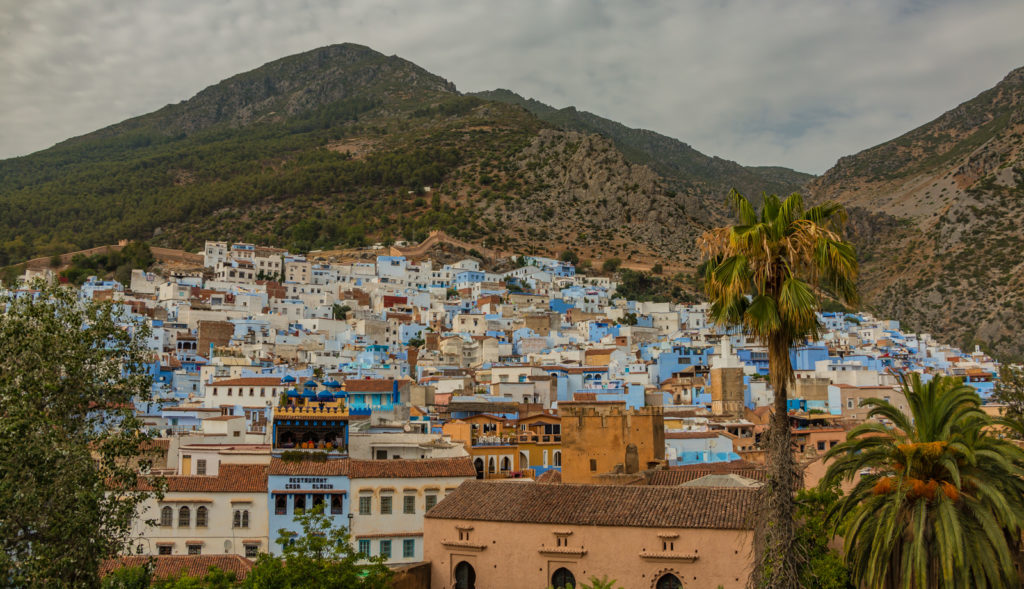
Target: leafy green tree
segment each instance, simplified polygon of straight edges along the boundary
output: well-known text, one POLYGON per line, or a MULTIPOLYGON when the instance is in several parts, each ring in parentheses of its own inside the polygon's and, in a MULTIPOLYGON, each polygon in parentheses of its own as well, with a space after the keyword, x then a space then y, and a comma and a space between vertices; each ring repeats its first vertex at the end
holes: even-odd
POLYGON ((854 589, 850 579, 850 573, 840 555, 830 548, 829 544, 834 535, 832 526, 828 520, 828 515, 842 495, 838 487, 825 487, 799 490, 796 497, 797 508, 796 515, 799 525, 797 529, 795 544, 805 563, 800 569, 800 587, 807 589, 854 589))
POLYGON ((841 239, 838 226, 843 216, 842 206, 829 202, 806 210, 801 195, 794 193, 782 201, 776 195, 766 194, 759 214, 745 197, 733 190, 729 197, 740 224, 709 230, 698 240, 705 258, 711 262, 706 265, 705 291, 711 303, 711 319, 720 326, 739 326, 768 348, 770 381, 774 392, 774 410, 767 440, 769 479, 764 487, 763 516, 758 518, 755 546, 757 564, 753 570, 753 585, 779 589, 798 586, 800 559, 793 546, 795 540, 794 493, 799 481, 793 457, 787 407, 787 390, 794 377, 789 354, 790 346, 818 335, 821 329, 815 313, 820 304, 819 284, 825 283, 834 290, 835 295, 853 303, 857 298, 855 287, 858 269, 853 247, 841 239))
POLYGON ((615 273, 621 266, 622 262, 620 258, 616 257, 612 257, 607 259, 603 261, 602 268, 603 272, 610 274, 615 273))
POLYGON ((0 423, 0 576, 4 585, 24 587, 97 587, 99 562, 115 555, 126 546, 138 507, 151 493, 139 490, 139 480, 151 467, 151 435, 133 409, 132 400, 149 400, 151 379, 146 370, 150 352, 145 346, 147 331, 142 324, 126 329, 120 324, 120 307, 106 302, 79 303, 76 291, 36 282, 37 294, 0 292, 0 423))
POLYGON ((661 274, 663 271, 663 267, 661 263, 657 263, 652 266, 651 271, 654 274, 661 274))
POLYGON ((567 249, 561 253, 560 257, 560 261, 571 263, 575 266, 579 264, 579 256, 575 251, 571 249, 567 249))
POLYGON ((999 378, 995 385, 990 400, 1005 405, 1002 415, 1013 427, 1005 429, 1012 437, 1021 438, 1024 433, 1024 368, 1005 364, 1000 367, 999 378))
POLYGON ((128 566, 113 570, 104 577, 101 584, 102 589, 149 589, 153 581, 152 574, 153 567, 151 563, 143 566, 128 566))
POLYGON ((844 538, 846 560, 859 586, 887 589, 903 588, 1018 587, 1015 559, 1024 521, 1024 452, 1009 441, 991 434, 993 422, 980 408, 981 401, 975 391, 955 377, 936 376, 926 384, 917 373, 900 376, 902 390, 911 412, 908 416, 885 400, 869 399, 861 404, 871 408, 867 416, 881 420, 863 423, 849 432, 846 440, 830 450, 825 458, 834 460, 821 484, 858 480, 854 489, 837 504, 832 516, 847 522, 839 528, 844 538))
POLYGON ((352 547, 351 538, 345 527, 335 527, 330 516, 324 514, 324 508, 322 504, 295 516, 296 521, 302 526, 302 534, 294 535, 286 529, 279 530, 279 536, 276 541, 282 548, 283 558, 262 554, 241 586, 247 589, 383 589, 389 588, 392 574, 382 557, 367 558, 352 547))
POLYGON ((332 307, 332 318, 336 320, 345 320, 349 311, 351 311, 351 307, 347 305, 342 305, 335 302, 332 307))

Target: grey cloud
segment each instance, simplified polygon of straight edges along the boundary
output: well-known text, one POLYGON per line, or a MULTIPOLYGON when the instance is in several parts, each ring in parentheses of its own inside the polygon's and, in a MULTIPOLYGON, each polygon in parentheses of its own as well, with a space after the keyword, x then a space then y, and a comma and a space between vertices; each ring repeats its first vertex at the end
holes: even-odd
POLYGON ((404 57, 456 83, 462 91, 505 87, 560 107, 572 105, 621 122, 679 138, 704 152, 749 164, 782 165, 819 173, 839 158, 896 136, 986 89, 1024 61, 1024 41, 1017 24, 1024 20, 1024 6, 1018 0, 965 2, 770 0, 636 3, 563 0, 499 2, 332 0, 275 1, 97 0, 0 0, 0 157, 20 155, 189 97, 207 85, 277 58, 327 44, 350 41, 404 57))

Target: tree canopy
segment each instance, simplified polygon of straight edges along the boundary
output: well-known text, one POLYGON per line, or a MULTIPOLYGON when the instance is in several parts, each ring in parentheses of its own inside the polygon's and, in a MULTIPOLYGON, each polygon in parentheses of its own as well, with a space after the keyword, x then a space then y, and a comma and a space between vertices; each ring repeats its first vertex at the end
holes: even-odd
POLYGON ((149 399, 151 380, 146 370, 149 355, 144 343, 147 331, 144 325, 121 326, 120 307, 108 302, 80 302, 74 290, 36 283, 34 291, 0 292, 0 435, 0 575, 5 585, 31 587, 97 587, 99 562, 116 554, 125 546, 138 505, 150 494, 138 489, 138 478, 149 470, 153 456, 150 434, 133 410, 133 401, 149 399))
POLYGON ((993 422, 981 409, 978 394, 955 377, 936 376, 926 383, 918 373, 901 376, 902 390, 910 410, 908 415, 882 399, 868 399, 861 404, 870 408, 869 420, 850 431, 846 440, 831 449, 825 459, 834 459, 822 484, 834 484, 842 480, 857 482, 852 491, 838 502, 833 513, 844 539, 846 561, 861 586, 885 589, 906 588, 1017 587, 1016 555, 1024 522, 1024 451, 1008 441, 993 434, 993 422))

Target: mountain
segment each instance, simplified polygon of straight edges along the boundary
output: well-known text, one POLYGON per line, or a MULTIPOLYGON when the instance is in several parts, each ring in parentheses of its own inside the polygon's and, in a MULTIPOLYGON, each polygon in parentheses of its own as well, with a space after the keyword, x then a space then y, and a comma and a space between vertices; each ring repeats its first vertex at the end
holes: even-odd
POLYGON ((994 87, 904 135, 854 155, 845 157, 808 187, 814 198, 839 200, 850 209, 853 237, 858 242, 863 268, 862 291, 867 304, 918 329, 970 348, 977 344, 1006 359, 1024 359, 1024 344, 1017 335, 1024 329, 1024 214, 1020 208, 1024 200, 1024 67, 1010 73, 994 87))
POLYGON ((723 196, 733 188, 755 198, 763 192, 787 194, 805 185, 814 176, 779 167, 745 167, 735 162, 707 155, 678 140, 647 130, 629 128, 619 123, 573 107, 557 109, 533 99, 526 99, 510 90, 500 89, 471 94, 482 98, 521 106, 542 120, 558 128, 608 137, 631 162, 647 165, 662 176, 673 189, 708 196, 700 210, 706 221, 721 222, 730 212, 725 209, 723 196))
POLYGON ((719 213, 728 187, 772 186, 782 193, 796 188, 809 177, 784 169, 749 168, 704 155, 675 140, 570 109, 545 113, 543 108, 501 92, 475 96, 460 95, 453 84, 405 60, 358 45, 341 44, 283 58, 206 88, 190 99, 62 143, 27 156, 0 161, 0 265, 17 263, 30 257, 80 249, 128 238, 151 241, 155 245, 196 249, 208 238, 260 241, 298 250, 362 245, 385 239, 423 239, 431 229, 442 229, 458 238, 500 248, 554 253, 570 246, 596 261, 616 255, 643 266, 665 257, 682 268, 697 262, 692 239, 719 213))

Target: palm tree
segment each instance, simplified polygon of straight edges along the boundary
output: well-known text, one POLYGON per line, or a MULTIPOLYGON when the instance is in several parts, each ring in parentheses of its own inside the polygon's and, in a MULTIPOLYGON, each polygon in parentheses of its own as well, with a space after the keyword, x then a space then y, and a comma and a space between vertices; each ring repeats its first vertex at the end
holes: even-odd
POLYGON ((863 586, 885 589, 905 588, 1002 587, 1018 586, 1014 555, 1024 521, 1024 451, 994 434, 993 421, 981 411, 977 393, 957 378, 937 376, 925 384, 917 373, 899 376, 910 411, 909 417, 888 402, 870 398, 861 404, 872 408, 867 415, 880 421, 863 423, 848 433, 846 441, 828 451, 826 459, 834 459, 821 485, 853 480, 866 470, 850 493, 840 500, 831 514, 845 540, 845 557, 855 579, 863 586))
POLYGON ((718 325, 739 326, 767 346, 769 357, 769 378, 774 391, 774 411, 768 437, 769 483, 763 487, 765 498, 755 545, 757 563, 751 580, 753 585, 781 589, 798 586, 799 556, 793 548, 795 534, 793 490, 798 486, 798 475, 792 452, 787 406, 787 390, 794 377, 789 352, 792 345, 817 336, 821 328, 815 311, 820 307, 821 286, 827 285, 835 296, 853 304, 858 301, 855 285, 858 269, 853 246, 843 241, 838 229, 845 216, 841 205, 829 202, 805 210, 802 196, 794 193, 782 201, 775 195, 766 195, 759 214, 747 198, 732 190, 729 198, 741 224, 707 231, 698 241, 705 258, 705 289, 711 304, 711 317, 718 325))

